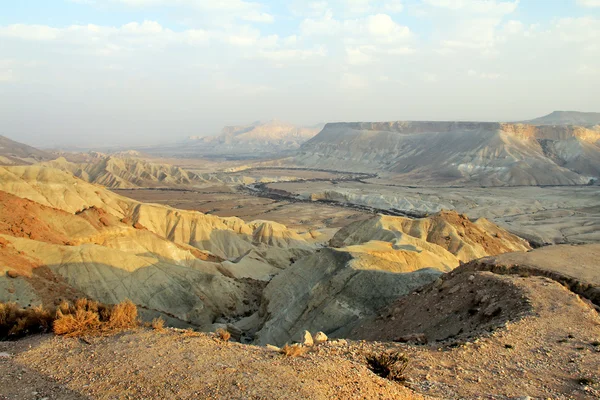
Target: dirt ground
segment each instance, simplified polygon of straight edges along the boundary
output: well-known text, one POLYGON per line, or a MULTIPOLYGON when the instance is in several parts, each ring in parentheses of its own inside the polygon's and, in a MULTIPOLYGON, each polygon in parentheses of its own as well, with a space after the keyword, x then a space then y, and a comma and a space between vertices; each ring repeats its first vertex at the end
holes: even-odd
POLYGON ((355 399, 422 399, 403 386, 380 377, 369 371, 363 361, 354 361, 345 356, 331 353, 329 347, 322 352, 316 351, 297 358, 288 358, 267 348, 223 342, 206 334, 189 334, 171 330, 160 333, 148 330, 140 330, 109 337, 89 338, 87 343, 81 340, 47 336, 32 337, 15 343, 0 343, 0 354, 6 351, 10 356, 0 356, 0 399, 137 399, 328 399, 332 398, 355 399))

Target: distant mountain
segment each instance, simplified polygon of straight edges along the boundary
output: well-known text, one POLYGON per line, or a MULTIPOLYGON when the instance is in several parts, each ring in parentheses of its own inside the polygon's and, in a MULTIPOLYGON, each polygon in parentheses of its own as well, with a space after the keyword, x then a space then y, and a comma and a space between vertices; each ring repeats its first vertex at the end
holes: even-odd
POLYGON ((27 145, 12 140, 0 135, 0 165, 27 165, 42 161, 49 160, 55 158, 51 154, 27 145))
POLYGON ((177 144, 146 147, 141 150, 152 155, 183 157, 209 156, 239 158, 255 158, 277 156, 296 150, 305 142, 316 135, 321 129, 323 125, 311 126, 299 126, 284 122, 274 120, 266 122, 255 122, 248 125, 224 127, 219 135, 213 136, 191 136, 186 142, 177 144))
POLYGON ((542 117, 522 122, 524 123, 536 125, 574 125, 587 127, 591 127, 596 125, 600 125, 600 113, 594 112, 563 111, 555 111, 542 117))
POLYGON ((383 176, 411 184, 504 186, 511 185, 561 185, 584 184, 598 180, 600 176, 600 129, 569 126, 535 126, 520 124, 469 122, 398 122, 327 124, 321 132, 302 146, 294 160, 296 164, 309 167, 364 172, 376 171, 383 176))

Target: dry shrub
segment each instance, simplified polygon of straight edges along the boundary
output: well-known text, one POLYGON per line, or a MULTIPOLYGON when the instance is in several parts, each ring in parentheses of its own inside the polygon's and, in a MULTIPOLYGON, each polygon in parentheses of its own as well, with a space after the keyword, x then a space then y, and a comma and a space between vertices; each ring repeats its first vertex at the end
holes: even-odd
POLYGON ((57 335, 64 335, 68 337, 80 336, 97 332, 101 326, 100 317, 98 313, 81 308, 77 308, 73 314, 64 314, 59 310, 57 313, 57 317, 54 323, 53 331, 57 335))
POLYGON ((163 331, 165 322, 163 318, 162 320, 162 317, 157 317, 159 318, 154 318, 151 323, 151 327, 155 330, 159 331, 163 331))
POLYGON ((92 300, 82 298, 77 300, 73 306, 64 303, 59 306, 54 323, 54 333, 58 335, 64 335, 69 337, 96 334, 109 333, 137 327, 139 323, 137 316, 137 307, 129 299, 113 306, 109 306, 92 300))
POLYGON ((216 336, 221 340, 227 342, 231 337, 231 336, 230 332, 225 329, 221 328, 220 328, 215 331, 216 336))
POLYGON ((41 306, 25 309, 19 308, 16 303, 0 303, 0 339, 16 339, 24 336, 28 334, 41 333, 50 331, 53 319, 53 312, 46 309, 41 306))
POLYGON ((137 316, 137 306, 128 300, 113 306, 106 305, 95 301, 81 298, 72 305, 67 302, 63 302, 56 308, 46 308, 42 306, 24 309, 20 308, 16 303, 0 303, 0 340, 9 339, 16 339, 29 334, 42 333, 53 331, 56 335, 75 336, 108 333, 137 327, 139 323, 137 316))
POLYGON ((183 329, 182 335, 185 337, 197 337, 201 336, 201 333, 199 332, 194 331, 192 328, 188 328, 184 330, 183 329))
POLYGON ((106 328, 109 330, 114 330, 131 329, 137 327, 139 323, 137 312, 137 308, 134 303, 129 300, 127 300, 114 306, 108 313, 108 320, 106 328))
POLYGON ((405 382, 408 378, 404 375, 409 364, 409 359, 405 354, 394 352, 386 352, 379 354, 371 354, 366 357, 368 368, 376 374, 387 379, 399 382, 405 382))
POLYGON ((303 346, 299 344, 295 344, 291 345, 286 344, 281 348, 280 352, 286 357, 295 357, 300 356, 304 354, 308 351, 308 348, 303 346))

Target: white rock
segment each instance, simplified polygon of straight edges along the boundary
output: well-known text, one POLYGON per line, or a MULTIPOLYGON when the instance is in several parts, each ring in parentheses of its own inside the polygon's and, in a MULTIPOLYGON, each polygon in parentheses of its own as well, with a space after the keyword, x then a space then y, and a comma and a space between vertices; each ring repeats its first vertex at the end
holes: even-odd
POLYGON ((318 344, 318 343, 322 343, 327 341, 328 339, 327 335, 323 332, 319 331, 314 337, 314 342, 318 344))
POLYGON ((281 348, 270 344, 267 344, 265 347, 270 350, 277 352, 280 352, 281 350, 281 348))
POLYGON ((310 332, 309 331, 305 331, 303 335, 302 344, 305 346, 313 346, 314 343, 313 338, 310 332))

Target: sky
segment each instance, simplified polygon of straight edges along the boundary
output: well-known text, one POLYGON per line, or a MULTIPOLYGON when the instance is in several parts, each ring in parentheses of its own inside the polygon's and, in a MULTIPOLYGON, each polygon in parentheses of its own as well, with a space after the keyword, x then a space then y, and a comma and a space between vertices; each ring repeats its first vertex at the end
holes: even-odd
POLYGON ((127 146, 177 142, 189 136, 216 135, 223 126, 275 119, 305 125, 338 121, 445 120, 505 121, 530 119, 558 110, 600 111, 600 0, 289 0, 0 0, 0 134, 36 146, 127 146))

